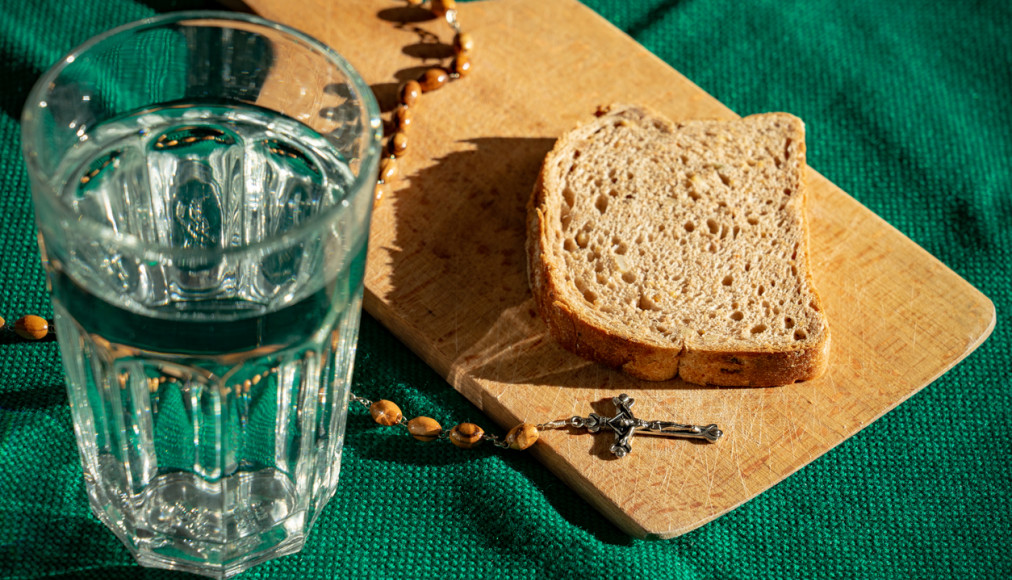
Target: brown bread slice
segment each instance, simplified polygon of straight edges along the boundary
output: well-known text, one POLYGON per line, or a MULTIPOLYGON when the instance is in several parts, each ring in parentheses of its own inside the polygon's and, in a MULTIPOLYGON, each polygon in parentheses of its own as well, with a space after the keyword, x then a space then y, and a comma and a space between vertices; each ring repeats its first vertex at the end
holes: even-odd
POLYGON ((805 156, 804 126, 799 118, 783 113, 761 114, 734 121, 694 121, 675 124, 643 108, 616 105, 559 139, 544 163, 528 209, 528 270, 535 302, 553 337, 571 351, 643 379, 658 381, 679 376, 688 382, 728 386, 775 386, 819 377, 828 366, 829 328, 810 274, 804 186, 805 156))

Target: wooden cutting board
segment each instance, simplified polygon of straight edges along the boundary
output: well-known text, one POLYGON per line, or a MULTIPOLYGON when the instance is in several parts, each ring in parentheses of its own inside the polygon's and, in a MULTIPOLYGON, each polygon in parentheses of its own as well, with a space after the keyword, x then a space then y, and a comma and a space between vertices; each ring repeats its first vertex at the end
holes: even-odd
MULTIPOLYGON (((499 0, 459 5, 460 20, 476 39, 473 74, 423 98, 417 108, 408 156, 400 163, 404 176, 373 217, 366 285, 366 309, 505 430, 520 421, 537 422, 591 413, 612 414, 611 398, 625 392, 635 399, 638 417, 720 425, 726 435, 715 445, 675 439, 636 437, 631 455, 617 460, 610 455, 611 435, 559 430, 545 432, 532 453, 623 530, 640 537, 671 538, 700 526, 763 492, 877 419, 942 374, 980 345, 996 324, 993 304, 964 280, 816 172, 809 172, 812 265, 832 328, 831 368, 820 380, 769 389, 706 388, 681 382, 645 383, 570 355, 553 342, 535 311, 525 275, 525 205, 542 160, 556 137, 592 115, 598 105, 615 102, 646 104, 674 119, 733 118, 735 114, 597 15, 573 0, 499 0)), ((397 85, 451 55, 449 26, 397 1, 249 0, 254 12, 305 31, 338 49, 363 75, 388 113, 394 105, 397 85)))

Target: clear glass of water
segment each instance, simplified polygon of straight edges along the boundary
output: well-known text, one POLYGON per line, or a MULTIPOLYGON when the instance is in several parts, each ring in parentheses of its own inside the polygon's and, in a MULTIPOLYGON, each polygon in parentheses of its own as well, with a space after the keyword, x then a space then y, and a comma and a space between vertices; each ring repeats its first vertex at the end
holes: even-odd
POLYGON ((121 27, 84 43, 43 76, 30 95, 22 117, 24 153, 31 178, 42 259, 46 267, 86 488, 92 509, 143 564, 226 578, 265 560, 296 552, 336 488, 359 319, 366 248, 381 133, 378 107, 368 87, 339 54, 297 31, 252 16, 212 12, 173 13, 121 27))

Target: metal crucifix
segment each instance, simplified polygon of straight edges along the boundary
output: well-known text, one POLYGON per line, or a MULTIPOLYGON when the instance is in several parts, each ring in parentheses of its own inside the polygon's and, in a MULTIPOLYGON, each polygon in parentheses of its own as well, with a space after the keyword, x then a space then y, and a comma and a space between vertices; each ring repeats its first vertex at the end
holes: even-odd
POLYGON ((631 452, 631 439, 637 431, 660 435, 705 439, 713 443, 723 435, 722 431, 714 424, 702 426, 660 421, 646 421, 635 417, 630 409, 635 401, 624 393, 612 399, 618 413, 613 417, 603 417, 594 413, 587 417, 574 416, 560 423, 577 428, 585 428, 594 434, 605 427, 615 432, 615 441, 610 450, 616 457, 622 457, 631 452))

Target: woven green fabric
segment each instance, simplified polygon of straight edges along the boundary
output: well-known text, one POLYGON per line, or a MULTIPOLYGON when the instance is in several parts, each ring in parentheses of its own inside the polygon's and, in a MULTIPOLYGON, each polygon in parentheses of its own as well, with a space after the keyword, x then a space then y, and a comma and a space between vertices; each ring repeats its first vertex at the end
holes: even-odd
MULTIPOLYGON (((808 2, 705 0, 591 0, 592 7, 741 115, 783 109, 806 119, 810 164, 952 268, 994 301, 1000 318, 993 336, 964 362, 892 412, 779 485, 722 518, 673 541, 640 541, 621 533, 528 455, 481 449, 465 453, 446 445, 423 445, 389 433, 356 409, 349 420, 339 491, 316 524, 304 552, 256 567, 247 578, 539 577, 708 578, 1012 578, 1012 399, 1009 389, 1012 228, 1012 5, 1004 0, 969 2, 814 0, 808 2)), ((88 510, 56 344, 0 344, 0 578, 171 578, 179 574, 140 568, 88 510)), ((27 177, 20 155, 19 111, 32 82, 60 55, 94 33, 153 13, 202 3, 155 0, 45 1, 0 0, 0 217, 0 313, 10 320, 25 313, 51 314, 35 243, 27 177)), ((468 419, 488 425, 485 418, 375 321, 365 315, 353 389, 364 397, 396 399, 408 413, 429 415, 448 425, 468 419)))

